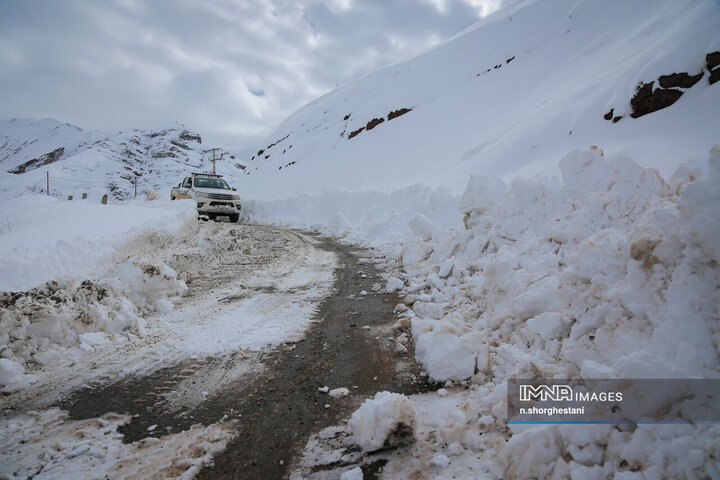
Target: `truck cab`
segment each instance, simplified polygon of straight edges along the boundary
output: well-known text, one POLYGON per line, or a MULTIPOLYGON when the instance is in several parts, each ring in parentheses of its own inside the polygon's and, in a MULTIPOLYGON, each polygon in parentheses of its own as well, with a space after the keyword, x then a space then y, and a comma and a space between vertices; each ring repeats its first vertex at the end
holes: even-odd
POLYGON ((194 199, 199 218, 205 216, 213 220, 220 216, 227 216, 231 222, 238 222, 241 208, 240 197, 236 192, 236 188, 230 186, 221 175, 204 173, 193 173, 184 179, 178 186, 171 189, 171 200, 182 199, 194 199))

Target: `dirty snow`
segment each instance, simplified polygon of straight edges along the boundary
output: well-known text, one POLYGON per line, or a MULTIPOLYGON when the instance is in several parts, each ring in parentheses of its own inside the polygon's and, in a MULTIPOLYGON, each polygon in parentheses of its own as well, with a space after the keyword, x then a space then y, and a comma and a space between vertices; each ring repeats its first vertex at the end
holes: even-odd
POLYGON ((30 412, 9 418, 0 418, 0 454, 4 460, 0 464, 0 477, 10 479, 32 478, 39 479, 70 478, 115 478, 120 479, 149 478, 193 479, 203 466, 211 462, 214 455, 222 450, 233 435, 230 423, 220 423, 205 427, 197 425, 183 432, 166 434, 159 438, 148 438, 128 444, 123 443, 122 436, 116 430, 131 419, 126 415, 108 414, 100 418, 84 420, 68 420, 67 413, 55 408, 40 412, 30 412))

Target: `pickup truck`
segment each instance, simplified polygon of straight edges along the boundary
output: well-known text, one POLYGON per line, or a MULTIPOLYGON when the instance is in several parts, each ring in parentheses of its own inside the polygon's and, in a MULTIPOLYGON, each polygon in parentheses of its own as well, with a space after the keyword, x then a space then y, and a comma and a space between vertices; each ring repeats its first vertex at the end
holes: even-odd
POLYGON ((228 216, 231 222, 237 222, 239 218, 239 213, 241 209, 240 196, 235 193, 237 189, 228 185, 221 175, 202 173, 193 173, 171 190, 171 200, 190 198, 195 200, 199 219, 205 216, 210 219, 214 220, 219 216, 228 216))

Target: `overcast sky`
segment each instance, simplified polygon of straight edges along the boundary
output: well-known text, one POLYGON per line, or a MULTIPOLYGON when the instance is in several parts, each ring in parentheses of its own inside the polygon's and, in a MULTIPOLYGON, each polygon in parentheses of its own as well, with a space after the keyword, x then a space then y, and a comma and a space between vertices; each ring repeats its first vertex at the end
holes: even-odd
POLYGON ((293 112, 319 96, 362 75, 410 57, 468 27, 508 0, 137 0, 0 0, 0 118, 53 118, 89 129, 116 131, 134 128, 158 128, 177 120, 203 135, 205 144, 234 148, 253 147, 293 112))

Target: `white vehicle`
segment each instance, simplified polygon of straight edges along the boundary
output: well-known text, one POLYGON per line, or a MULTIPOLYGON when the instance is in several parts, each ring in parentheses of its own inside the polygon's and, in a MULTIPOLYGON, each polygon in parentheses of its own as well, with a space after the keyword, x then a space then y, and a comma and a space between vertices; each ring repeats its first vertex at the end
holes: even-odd
POLYGON ((220 216, 228 216, 231 222, 238 222, 241 208, 240 197, 236 192, 236 188, 230 186, 221 175, 201 173, 193 173, 187 177, 178 186, 171 189, 171 200, 187 198, 195 200, 199 219, 205 216, 213 220, 220 216))

